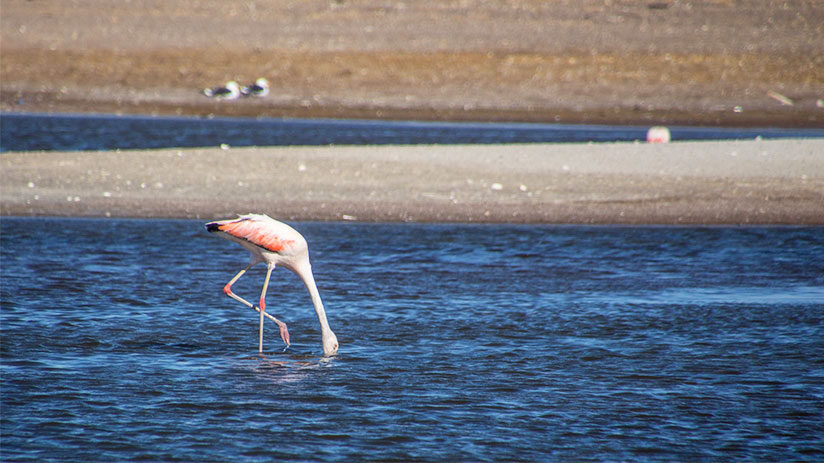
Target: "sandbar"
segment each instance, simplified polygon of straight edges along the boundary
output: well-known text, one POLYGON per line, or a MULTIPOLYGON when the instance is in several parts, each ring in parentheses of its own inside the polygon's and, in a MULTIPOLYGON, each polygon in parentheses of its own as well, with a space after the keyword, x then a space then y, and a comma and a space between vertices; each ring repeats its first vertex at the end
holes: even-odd
POLYGON ((199 148, 89 152, 8 152, 0 155, 2 177, 1 215, 174 218, 208 219, 258 211, 283 220, 390 222, 434 222, 712 225, 775 224, 824 225, 824 139, 675 142, 667 144, 629 143, 551 144, 199 148))

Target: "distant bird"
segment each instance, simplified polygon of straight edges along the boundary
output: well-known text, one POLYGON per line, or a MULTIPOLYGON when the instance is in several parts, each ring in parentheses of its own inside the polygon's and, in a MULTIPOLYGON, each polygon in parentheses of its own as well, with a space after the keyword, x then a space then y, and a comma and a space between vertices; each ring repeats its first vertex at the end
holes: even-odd
POLYGON ((259 338, 259 352, 263 352, 263 333, 264 315, 275 322, 280 327, 280 335, 284 343, 289 346, 289 334, 285 323, 266 313, 265 297, 272 272, 278 264, 290 270, 301 278, 311 297, 320 324, 323 350, 325 356, 335 355, 339 347, 337 338, 329 326, 322 301, 315 283, 309 259, 308 246, 304 237, 290 226, 262 214, 246 214, 233 219, 214 221, 205 224, 206 230, 237 243, 251 252, 251 259, 249 264, 232 278, 223 288, 225 294, 260 313, 259 338), (267 271, 259 301, 259 308, 233 293, 230 287, 250 268, 259 263, 266 263, 267 271))
POLYGON ((233 100, 238 98, 241 93, 240 87, 236 81, 228 81, 225 87, 204 88, 202 92, 205 96, 212 98, 224 100, 233 100))
POLYGON ((264 97, 269 94, 269 83, 267 79, 262 77, 257 79, 255 83, 251 85, 242 87, 240 92, 245 96, 264 97))

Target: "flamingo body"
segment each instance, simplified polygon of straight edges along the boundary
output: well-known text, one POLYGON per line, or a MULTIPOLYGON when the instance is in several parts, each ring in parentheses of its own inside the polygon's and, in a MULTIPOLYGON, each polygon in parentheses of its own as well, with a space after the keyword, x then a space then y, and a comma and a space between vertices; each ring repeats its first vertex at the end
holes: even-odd
POLYGON ((301 278, 310 294, 320 324, 324 355, 334 355, 338 348, 337 338, 329 327, 322 301, 316 286, 309 261, 308 244, 301 234, 288 225, 261 214, 246 214, 233 219, 215 221, 205 224, 206 230, 237 243, 251 252, 251 260, 249 265, 238 273, 224 288, 224 293, 244 304, 260 312, 260 330, 259 349, 262 353, 263 319, 265 315, 279 325, 282 340, 289 346, 289 336, 286 324, 265 312, 265 297, 271 273, 278 264, 290 270, 301 278), (259 263, 266 263, 267 273, 260 299, 259 308, 239 297, 231 291, 231 286, 250 268, 259 263))
POLYGON ((247 214, 234 219, 210 222, 206 224, 207 231, 211 232, 235 242, 247 248, 259 262, 271 262, 289 268, 304 253, 308 261, 308 246, 303 236, 291 227, 265 215, 255 214, 247 214))

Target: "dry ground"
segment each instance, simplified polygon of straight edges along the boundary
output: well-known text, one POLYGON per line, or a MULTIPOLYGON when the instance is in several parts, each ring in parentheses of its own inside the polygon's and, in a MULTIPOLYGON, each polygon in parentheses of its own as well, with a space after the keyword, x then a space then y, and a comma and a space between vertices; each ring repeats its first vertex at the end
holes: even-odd
POLYGON ((115 4, 104 0, 1 0, 0 7, 0 108, 4 111, 42 111, 274 116, 500 120, 653 124, 662 123, 789 126, 824 126, 824 0, 689 1, 587 0, 431 0, 401 1, 377 0, 252 0, 231 3, 220 0, 134 0, 115 4), (263 75, 274 84, 270 99, 215 103, 198 94, 199 89, 234 79, 250 82, 263 75))

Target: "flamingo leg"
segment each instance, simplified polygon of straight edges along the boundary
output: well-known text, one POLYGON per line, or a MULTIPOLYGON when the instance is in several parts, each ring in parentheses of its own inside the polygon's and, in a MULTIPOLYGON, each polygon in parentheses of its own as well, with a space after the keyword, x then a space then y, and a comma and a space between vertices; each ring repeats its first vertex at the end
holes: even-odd
POLYGON ((263 332, 264 326, 265 304, 265 298, 272 270, 273 270, 275 266, 269 265, 267 267, 267 271, 263 287, 261 293, 259 304, 260 309, 259 336, 259 352, 263 353, 263 332))
POLYGON ((254 307, 253 305, 239 296, 238 296, 231 291, 231 286, 255 264, 250 264, 241 270, 224 286, 223 290, 226 295, 244 304, 251 308, 254 307))
MULTIPOLYGON (((223 288, 225 294, 250 308, 255 310, 278 325, 280 329, 281 337, 288 347, 290 344, 288 330, 286 324, 273 316, 242 298, 231 291, 231 286, 255 264, 250 264, 235 275, 223 288)), ((270 272, 271 274, 271 268, 267 273, 267 286, 270 272)), ((264 294, 265 292, 265 286, 264 288, 264 294)))
MULTIPOLYGON (((259 302, 260 312, 259 337, 259 352, 263 352, 263 334, 265 310, 265 300, 266 294, 270 280, 271 274, 275 267, 275 264, 267 264, 267 271, 259 302)), ((288 335, 288 330, 284 338, 285 323, 278 323, 281 332, 281 336, 284 342, 289 346, 288 335)))

